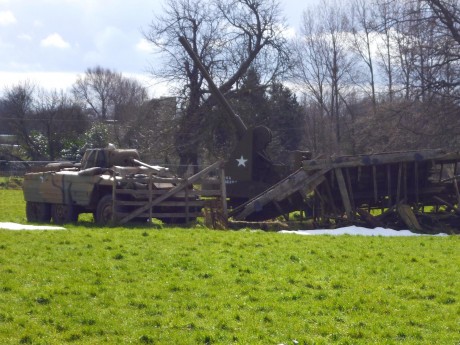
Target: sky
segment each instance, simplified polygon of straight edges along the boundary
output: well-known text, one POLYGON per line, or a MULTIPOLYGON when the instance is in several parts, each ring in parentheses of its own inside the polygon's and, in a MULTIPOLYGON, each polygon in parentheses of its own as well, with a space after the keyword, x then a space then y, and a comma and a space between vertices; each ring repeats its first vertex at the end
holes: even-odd
MULTIPOLYGON (((156 83, 148 73, 149 67, 159 59, 153 53, 152 46, 145 41, 142 32, 146 31, 155 14, 162 13, 163 1, 157 0, 0 0, 0 95, 5 88, 26 81, 32 82, 46 89, 55 89, 68 91, 79 75, 83 75, 85 70, 90 67, 101 66, 123 74, 124 76, 136 78, 148 87, 152 96, 156 97, 168 94, 166 86, 156 83)), ((314 0, 300 1, 280 0, 284 15, 292 32, 297 29, 304 9, 314 0)))

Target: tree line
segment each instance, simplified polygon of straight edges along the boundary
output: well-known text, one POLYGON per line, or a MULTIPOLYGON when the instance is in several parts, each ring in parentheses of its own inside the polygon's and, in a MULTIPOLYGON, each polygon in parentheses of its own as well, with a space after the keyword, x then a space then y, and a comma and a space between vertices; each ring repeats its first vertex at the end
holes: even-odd
POLYGON ((273 141, 269 151, 274 158, 282 159, 289 150, 311 150, 313 155, 348 154, 441 147, 454 149, 458 147, 459 136, 460 24, 458 1, 432 0, 350 0, 346 2, 327 0, 304 10, 299 31, 294 38, 288 35, 280 4, 277 0, 166 0, 163 12, 156 15, 142 34, 157 50, 161 63, 151 67, 151 75, 169 82, 172 97, 154 100, 149 99, 147 90, 137 81, 100 66, 89 68, 76 81, 69 95, 59 91, 46 92, 26 82, 7 88, 0 100, 0 119, 3 132, 15 134, 21 146, 18 159, 49 159, 76 158, 84 147, 105 146, 109 141, 120 147, 138 148, 143 155, 160 162, 194 166, 226 156, 236 141, 235 131, 195 65, 178 41, 179 36, 185 37, 231 105, 248 126, 264 124, 273 131, 273 141))

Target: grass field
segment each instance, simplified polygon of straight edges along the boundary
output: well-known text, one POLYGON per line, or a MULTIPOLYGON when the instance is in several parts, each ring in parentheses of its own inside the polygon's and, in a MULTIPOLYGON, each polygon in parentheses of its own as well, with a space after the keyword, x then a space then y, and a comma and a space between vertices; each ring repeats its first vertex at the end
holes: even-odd
MULTIPOLYGON (((98 228, 85 221, 82 225, 69 225, 65 231, 0 231, 0 344, 339 344, 460 344, 460 240, 459 236, 390 238, 383 237, 321 236, 312 237, 254 231, 217 231, 200 229, 98 228)), ((0 221, 24 222, 25 217, 21 191, 0 191, 0 221)))

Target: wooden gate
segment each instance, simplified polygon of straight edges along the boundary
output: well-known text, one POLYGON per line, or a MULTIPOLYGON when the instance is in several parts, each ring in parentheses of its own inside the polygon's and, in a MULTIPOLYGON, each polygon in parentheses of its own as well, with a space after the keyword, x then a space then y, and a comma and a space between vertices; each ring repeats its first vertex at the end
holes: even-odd
POLYGON ((133 220, 151 221, 154 217, 167 223, 188 223, 200 216, 212 214, 214 219, 219 219, 219 221, 213 221, 207 226, 218 227, 226 226, 227 212, 225 178, 222 161, 219 161, 188 178, 168 177, 159 177, 155 172, 151 171, 141 176, 139 174, 122 176, 113 179, 112 197, 113 201, 112 221, 116 224, 124 224, 133 220), (219 217, 214 216, 219 213, 219 217))

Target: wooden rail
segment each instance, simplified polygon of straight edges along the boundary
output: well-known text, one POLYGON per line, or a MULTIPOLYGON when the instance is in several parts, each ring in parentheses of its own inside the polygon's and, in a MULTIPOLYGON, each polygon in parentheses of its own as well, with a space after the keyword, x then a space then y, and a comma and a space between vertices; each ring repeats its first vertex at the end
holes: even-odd
POLYGON ((222 161, 219 161, 188 178, 172 178, 158 177, 155 170, 149 171, 146 176, 126 175, 114 179, 112 188, 113 196, 112 221, 117 224, 124 224, 135 219, 147 219, 151 222, 152 218, 156 218, 173 223, 177 222, 186 223, 203 215, 203 210, 211 205, 220 209, 223 214, 222 218, 227 218, 227 212, 225 178, 222 161), (217 186, 212 189, 204 189, 202 185, 213 185, 217 186), (208 175, 213 173, 217 176, 211 180, 208 175))

